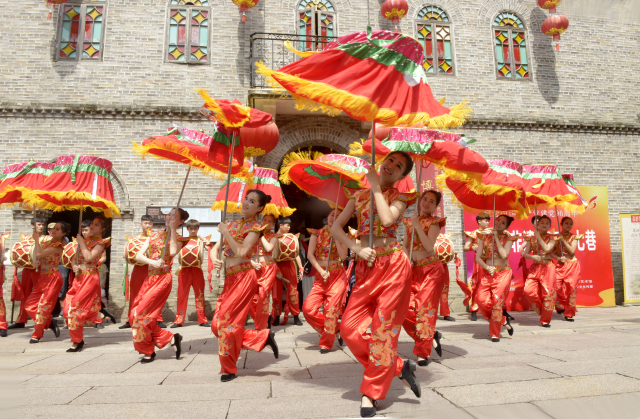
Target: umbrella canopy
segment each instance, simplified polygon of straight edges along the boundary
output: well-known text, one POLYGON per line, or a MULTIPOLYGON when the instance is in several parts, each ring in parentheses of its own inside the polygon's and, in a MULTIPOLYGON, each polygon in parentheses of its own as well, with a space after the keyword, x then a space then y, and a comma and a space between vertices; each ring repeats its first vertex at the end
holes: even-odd
POLYGON ((5 207, 10 207, 19 204, 23 204, 31 194, 44 188, 44 183, 47 178, 53 171, 55 164, 42 162, 29 161, 5 166, 3 172, 0 176, 0 206, 5 207))
MULTIPOLYGON (((210 176, 220 178, 226 174, 228 167, 228 154, 226 159, 221 158, 214 160, 208 155, 210 146, 214 142, 212 136, 187 128, 174 125, 164 136, 156 136, 145 139, 141 145, 133 143, 133 151, 144 158, 149 154, 157 159, 165 159, 181 163, 198 169, 210 176)), ((232 165, 232 175, 249 182, 252 176, 250 172, 251 164, 243 164, 244 157, 240 160, 234 159, 232 165)))
MULTIPOLYGON (((557 165, 525 165, 523 168, 523 178, 526 195, 526 202, 530 211, 537 207, 540 209, 552 209, 557 207, 573 213, 582 214, 587 208, 581 204, 580 195, 573 192, 569 189, 568 185, 560 174, 557 165), (579 206, 571 203, 575 203, 580 202, 579 206)), ((575 188, 571 188, 576 192, 575 188)))
MULTIPOLYGON (((282 192, 280 183, 278 180, 278 172, 273 169, 255 167, 253 179, 253 189, 257 189, 262 191, 266 194, 271 196, 271 202, 265 206, 262 214, 269 214, 278 218, 290 216, 296 209, 290 208, 282 192)), ((230 199, 227 207, 229 213, 241 213, 242 202, 245 198, 248 190, 252 189, 247 183, 238 178, 232 177, 230 182, 229 193, 230 199)), ((228 183, 225 182, 216 197, 212 210, 224 210, 224 200, 228 183)))
POLYGON ((317 152, 293 152, 285 156, 280 174, 280 180, 286 184, 293 183, 306 193, 327 202, 331 207, 335 208, 337 198, 338 207, 342 210, 348 201, 343 188, 359 189, 363 188, 362 181, 366 172, 370 167, 368 162, 356 157, 337 154, 331 154, 323 155, 317 152))
POLYGON ((403 34, 367 28, 367 31, 357 32, 343 36, 327 44, 322 51, 298 54, 306 57, 274 71, 265 66, 262 62, 256 63, 257 70, 274 88, 283 88, 290 92, 296 100, 298 109, 322 110, 333 116, 341 111, 357 120, 378 122, 388 126, 395 125, 409 126, 418 124, 435 128, 457 127, 462 125, 471 112, 464 103, 447 109, 435 99, 427 82, 423 65, 425 59, 423 49, 417 40, 403 34))
POLYGON ((453 194, 453 202, 468 212, 477 213, 488 211, 493 211, 507 213, 523 220, 528 214, 526 205, 523 178, 523 167, 518 163, 506 160, 491 160, 489 164, 489 169, 483 174, 480 182, 473 180, 464 181, 446 175, 446 173, 438 177, 438 185, 447 187, 453 194))
POLYGON ((72 154, 60 156, 56 159, 54 169, 39 190, 29 194, 26 200, 28 204, 53 211, 74 210, 81 210, 81 207, 89 207, 95 211, 104 213, 105 217, 112 217, 121 213, 115 203, 115 199, 110 178, 112 164, 109 160, 93 156, 72 154))
POLYGON ((573 213, 579 214, 585 211, 588 207, 589 203, 585 200, 577 189, 574 181, 573 174, 562 174, 562 177, 566 184, 569 191, 577 196, 577 198, 571 201, 562 204, 563 209, 567 210, 568 212, 573 213))

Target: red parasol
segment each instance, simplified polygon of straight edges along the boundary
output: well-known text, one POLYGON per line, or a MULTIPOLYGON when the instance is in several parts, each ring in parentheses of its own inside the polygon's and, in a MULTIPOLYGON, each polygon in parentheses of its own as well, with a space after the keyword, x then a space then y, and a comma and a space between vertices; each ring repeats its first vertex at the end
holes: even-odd
POLYGON ((25 199, 35 190, 39 190, 43 189, 44 182, 53 171, 55 164, 42 162, 29 161, 5 166, 2 175, 0 175, 0 207, 9 207, 18 204, 22 204, 26 206, 25 199))
POLYGON ((582 205, 579 193, 573 188, 574 193, 569 189, 568 185, 560 174, 557 166, 553 165, 525 165, 523 168, 523 178, 526 195, 526 202, 530 210, 540 205, 543 208, 554 208, 557 206, 572 213, 581 214, 586 210, 586 206, 582 205), (577 205, 572 203, 580 203, 577 205))

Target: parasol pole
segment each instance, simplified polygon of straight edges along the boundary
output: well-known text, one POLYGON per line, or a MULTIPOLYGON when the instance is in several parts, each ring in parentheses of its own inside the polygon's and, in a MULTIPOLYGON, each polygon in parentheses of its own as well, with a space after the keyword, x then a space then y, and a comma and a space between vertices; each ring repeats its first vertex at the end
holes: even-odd
MULTIPOLYGON (((370 191, 370 222, 369 243, 369 247, 373 249, 373 241, 374 219, 374 198, 373 193, 374 192, 370 191)), ((375 149, 376 138, 375 127, 375 119, 373 119, 372 124, 372 140, 371 163, 371 167, 374 171, 376 170, 375 165, 376 160, 375 149)), ((368 267, 372 267, 374 263, 368 262, 368 267)))
MULTIPOLYGON (((419 170, 418 175, 418 189, 419 195, 420 197, 421 189, 422 164, 422 158, 420 158, 417 165, 416 166, 416 170, 419 170)), ((415 235, 415 228, 412 228, 410 246, 410 251, 409 258, 410 264, 412 261, 412 254, 413 246, 415 235)), ((416 210, 418 214, 419 217, 420 215, 420 204, 419 199, 418 197, 418 202, 416 202, 416 210)))
MULTIPOLYGON (((329 251, 327 263, 327 270, 328 272, 329 268, 331 260, 331 254, 333 243, 333 238, 331 235, 330 240, 329 251)), ((341 174, 339 177, 339 181, 338 190, 335 203, 335 207, 334 211, 338 210, 338 204, 340 193, 341 179, 341 174)), ((334 223, 335 221, 335 212, 334 214, 334 223)))
MULTIPOLYGON (((83 211, 83 205, 81 200, 80 202, 80 206, 79 225, 79 230, 78 234, 82 234, 83 211)), ((78 244, 78 248, 76 250, 76 265, 80 264, 79 263, 79 260, 80 248, 78 244)), ((35 206, 34 208, 34 221, 35 219, 35 206)))
MULTIPOLYGON (((178 215, 178 210, 187 182, 190 172, 191 167, 189 164, 188 168, 178 201, 177 202, 175 209, 174 217, 178 215)), ((163 245, 163 251, 161 255, 159 260, 163 260, 166 252, 167 245, 167 241, 168 243, 171 232, 170 230, 165 238, 163 245)))
MULTIPOLYGON (((538 215, 537 208, 537 198, 535 198, 534 205, 535 211, 536 223, 534 226, 537 232, 538 224, 539 220, 537 219, 538 215)), ((540 251, 539 247, 541 246, 538 246, 538 250, 537 254, 540 255, 540 251)))
MULTIPOLYGON (((492 266, 494 266, 494 259, 496 248, 497 248, 495 240, 495 236, 493 233, 492 236, 493 247, 492 252, 492 266)), ((493 231, 495 231, 496 212, 495 208, 496 196, 494 193, 493 208, 493 231)))
MULTIPOLYGON (((558 228, 558 233, 562 238, 561 229, 561 228, 558 215, 557 205, 555 205, 555 209, 556 217, 558 228)), ((561 258, 563 255, 564 251, 563 247, 562 242, 563 241, 559 240, 560 248, 561 249, 560 256, 561 258)))
MULTIPOLYGON (((231 172, 232 170, 233 156, 235 141, 236 132, 233 130, 233 134, 229 152, 228 170, 227 177, 227 185, 225 195, 225 200, 222 218, 222 223, 226 222, 227 209, 229 193, 230 185, 231 172)), ((222 251, 224 244, 224 239, 221 235, 219 250, 218 251, 218 260, 220 260, 222 256, 222 251)), ((216 277, 220 279, 220 271, 219 268, 216 272, 216 277)))

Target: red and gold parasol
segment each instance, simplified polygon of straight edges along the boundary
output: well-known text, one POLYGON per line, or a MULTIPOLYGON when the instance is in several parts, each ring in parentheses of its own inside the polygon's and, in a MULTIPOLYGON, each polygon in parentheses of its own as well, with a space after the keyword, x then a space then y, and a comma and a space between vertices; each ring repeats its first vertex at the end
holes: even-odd
MULTIPOLYGON (((282 192, 280 183, 278 180, 278 172, 273 169, 255 167, 253 179, 253 188, 263 191, 266 194, 271 196, 271 202, 265 206, 262 214, 270 214, 277 218, 290 216, 296 209, 290 208, 282 192)), ((241 179, 232 177, 229 189, 229 194, 232 198, 227 204, 227 210, 231 213, 241 213, 242 202, 246 196, 247 192, 251 187, 241 179)), ((225 183, 216 196, 216 201, 212 207, 212 210, 224 210, 224 197, 226 194, 227 184, 225 183)))
POLYGON ((28 206, 25 202, 29 195, 35 191, 42 190, 44 183, 47 178, 53 171, 55 164, 42 162, 29 161, 5 166, 3 172, 0 176, 0 207, 9 207, 20 204, 28 206))
POLYGON ((526 194, 526 202, 530 211, 536 208, 549 209, 558 207, 570 213, 581 214, 586 210, 586 206, 582 204, 582 200, 576 189, 572 187, 573 191, 569 189, 569 186, 560 174, 557 166, 553 165, 525 165, 523 168, 523 177, 524 187, 526 194))

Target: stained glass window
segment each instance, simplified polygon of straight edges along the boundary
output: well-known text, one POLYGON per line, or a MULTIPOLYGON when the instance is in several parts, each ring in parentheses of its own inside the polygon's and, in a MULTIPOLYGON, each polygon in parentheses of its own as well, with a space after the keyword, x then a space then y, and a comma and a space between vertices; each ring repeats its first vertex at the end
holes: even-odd
POLYGON ((171 4, 180 6, 169 8, 166 61, 175 63, 205 64, 209 63, 209 17, 210 11, 207 0, 196 0, 192 1, 182 0, 171 0, 171 4))
POLYGON ((454 75, 453 43, 452 30, 452 23, 444 10, 436 6, 424 6, 418 13, 416 17, 416 26, 417 38, 423 46, 425 54, 425 61, 424 66, 427 74, 434 75, 454 75))
POLYGON ((495 47, 495 53, 496 73, 498 78, 518 80, 530 79, 530 75, 528 54, 526 42, 527 38, 526 30, 522 21, 516 14, 505 12, 498 15, 494 20, 493 32, 495 47))
POLYGON ((324 37, 332 37, 336 36, 335 18, 336 14, 334 5, 328 0, 302 0, 299 4, 297 12, 298 28, 298 33, 302 39, 299 44, 299 48, 304 51, 313 51, 320 50, 330 39, 324 37))
POLYGON ((56 60, 101 60, 102 56, 106 5, 102 4, 71 4, 67 3, 61 5, 60 12, 58 38, 56 56, 56 60), (77 50, 81 46, 81 53, 77 50))

